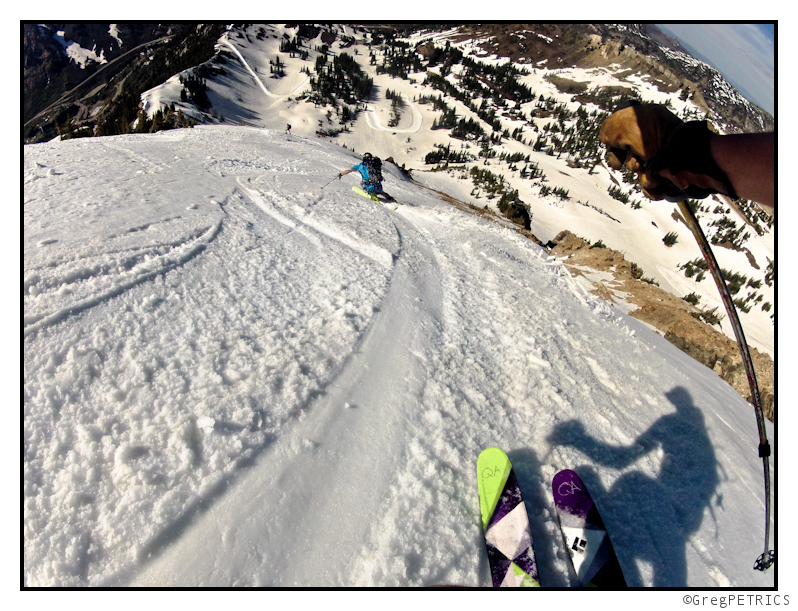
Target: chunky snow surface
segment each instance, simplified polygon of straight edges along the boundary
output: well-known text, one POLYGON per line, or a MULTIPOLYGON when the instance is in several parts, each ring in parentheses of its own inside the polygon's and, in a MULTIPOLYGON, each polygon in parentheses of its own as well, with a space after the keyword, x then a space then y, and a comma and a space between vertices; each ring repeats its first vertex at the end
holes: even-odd
POLYGON ((24 583, 29 586, 365 586, 490 585, 479 518, 475 464, 480 450, 497 444, 509 452, 524 492, 544 586, 572 585, 548 486, 560 468, 574 468, 591 487, 631 586, 771 586, 775 575, 750 568, 763 547, 763 485, 753 410, 729 385, 635 320, 589 294, 535 244, 505 227, 452 208, 387 165, 385 186, 402 204, 395 212, 351 192, 352 175, 321 187, 357 159, 348 151, 317 140, 243 127, 199 127, 189 130, 34 144, 24 148, 24 583))

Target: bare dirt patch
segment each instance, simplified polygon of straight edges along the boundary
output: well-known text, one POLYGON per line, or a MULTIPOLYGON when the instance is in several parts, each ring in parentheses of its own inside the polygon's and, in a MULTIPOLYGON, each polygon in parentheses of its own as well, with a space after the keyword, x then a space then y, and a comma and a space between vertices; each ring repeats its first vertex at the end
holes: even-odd
MULTIPOLYGON (((572 274, 585 276, 580 267, 612 274, 612 280, 594 282, 594 293, 611 304, 622 301, 616 293, 623 293, 623 301, 639 306, 630 315, 653 326, 673 344, 692 357, 716 372, 750 403, 750 390, 740 354, 736 343, 718 330, 694 317, 701 310, 654 285, 635 278, 632 272, 634 263, 626 261, 622 254, 608 248, 591 248, 589 243, 565 230, 559 234, 551 251, 554 256, 569 258, 563 262, 572 274)), ((774 360, 752 347, 751 352, 765 415, 770 421, 775 421, 774 406, 774 360)))

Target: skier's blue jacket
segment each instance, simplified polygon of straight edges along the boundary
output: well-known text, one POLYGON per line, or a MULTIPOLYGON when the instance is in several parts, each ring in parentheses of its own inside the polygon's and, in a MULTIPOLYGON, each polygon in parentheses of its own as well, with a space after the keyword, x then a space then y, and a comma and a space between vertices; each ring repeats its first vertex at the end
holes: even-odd
POLYGON ((357 171, 361 174, 362 180, 362 187, 366 192, 371 193, 382 193, 382 187, 381 183, 373 184, 369 183, 369 173, 368 169, 365 164, 361 163, 353 167, 352 169, 357 171))

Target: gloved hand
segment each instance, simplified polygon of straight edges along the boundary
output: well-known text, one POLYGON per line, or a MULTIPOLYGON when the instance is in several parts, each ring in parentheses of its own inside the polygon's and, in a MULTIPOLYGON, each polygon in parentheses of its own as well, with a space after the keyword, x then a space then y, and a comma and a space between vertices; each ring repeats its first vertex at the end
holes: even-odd
POLYGON ((631 170, 637 173, 640 184, 646 196, 653 200, 667 199, 674 201, 690 198, 702 198, 714 193, 721 193, 736 197, 733 187, 713 159, 710 150, 710 141, 712 134, 704 121, 684 122, 662 105, 633 103, 629 106, 618 110, 608 117, 601 126, 600 139, 609 149, 609 164, 614 169, 620 169, 624 164, 631 170))

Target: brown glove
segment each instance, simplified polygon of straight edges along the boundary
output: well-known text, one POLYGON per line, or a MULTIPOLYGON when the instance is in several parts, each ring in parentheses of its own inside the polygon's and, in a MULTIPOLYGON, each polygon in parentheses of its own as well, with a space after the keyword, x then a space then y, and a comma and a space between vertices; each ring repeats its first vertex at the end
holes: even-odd
POLYGON ((627 168, 637 173, 640 184, 646 196, 653 200, 668 199, 672 201, 684 200, 688 197, 702 198, 712 193, 723 193, 735 197, 734 191, 725 175, 713 161, 709 147, 709 141, 712 135, 703 121, 683 122, 664 106, 655 104, 641 104, 633 101, 631 105, 616 111, 601 124, 600 140, 609 148, 608 159, 612 169, 619 169, 625 164, 627 168))

